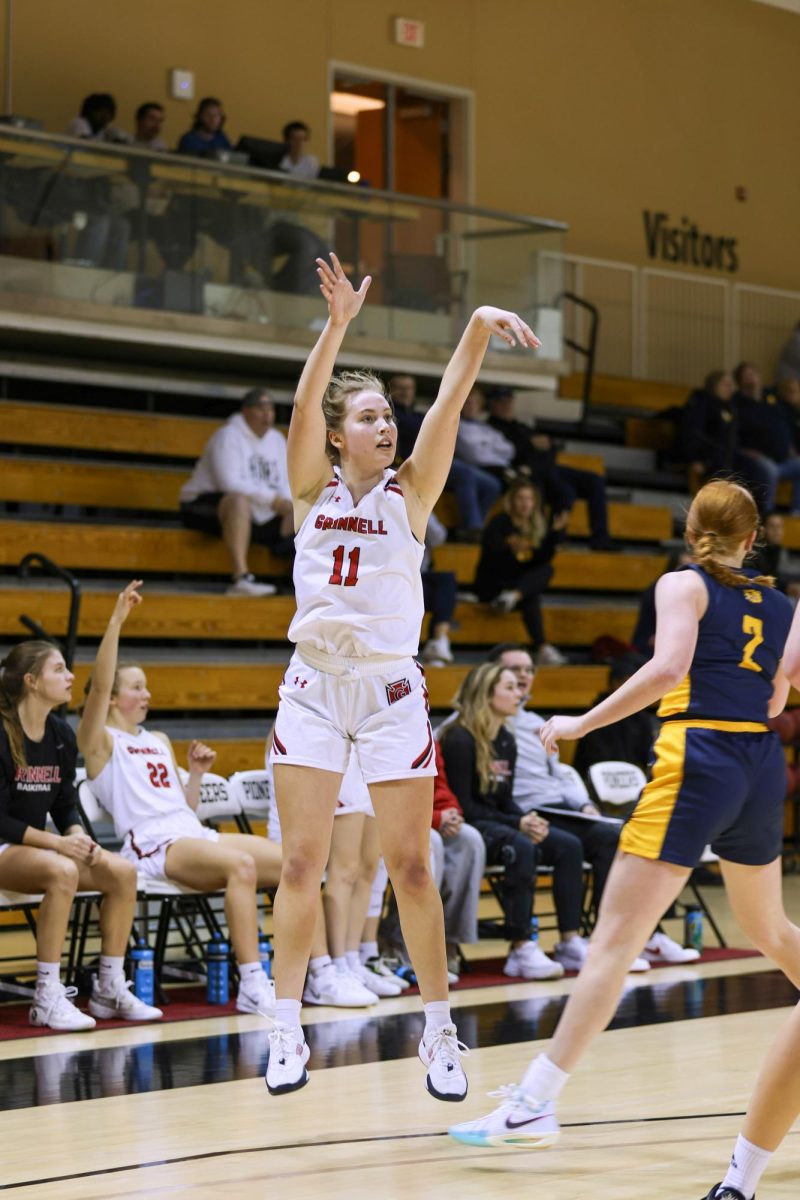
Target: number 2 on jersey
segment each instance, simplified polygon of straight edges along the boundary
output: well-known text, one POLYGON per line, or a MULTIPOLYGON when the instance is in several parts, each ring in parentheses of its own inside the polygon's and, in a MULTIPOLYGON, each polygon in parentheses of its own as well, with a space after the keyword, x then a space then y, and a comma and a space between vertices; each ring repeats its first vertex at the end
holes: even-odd
POLYGON ((745 645, 742 659, 738 665, 741 668, 753 671, 759 672, 763 669, 752 659, 756 650, 763 642, 763 620, 747 614, 743 617, 742 628, 744 633, 752 635, 745 645))
POLYGON ((358 581, 358 572, 360 556, 360 547, 355 547, 350 550, 348 557, 349 568, 346 576, 343 580, 342 572, 345 554, 345 545, 340 545, 333 551, 333 571, 328 581, 330 585, 350 587, 355 586, 358 581))

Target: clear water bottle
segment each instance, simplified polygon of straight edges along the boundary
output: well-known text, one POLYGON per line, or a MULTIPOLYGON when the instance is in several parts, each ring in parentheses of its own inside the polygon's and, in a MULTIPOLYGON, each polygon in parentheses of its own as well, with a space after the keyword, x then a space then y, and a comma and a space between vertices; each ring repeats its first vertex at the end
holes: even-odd
POLYGON ((271 978, 271 966, 272 950, 269 938, 265 934, 260 933, 258 939, 259 960, 263 970, 267 978, 271 978))
POLYGON ((684 925, 684 947, 695 949, 702 953, 703 947, 703 911, 698 905, 688 905, 685 912, 684 925))
POLYGON ((153 1006, 155 999, 154 972, 154 951, 141 936, 137 941, 136 946, 130 953, 130 957, 134 987, 134 993, 143 1003, 153 1006))
POLYGON ((532 914, 530 922, 530 929, 529 938, 534 944, 538 944, 539 936, 539 918, 532 914))
POLYGON ((207 974, 207 1003, 223 1005, 229 1002, 229 945, 220 932, 215 930, 206 948, 207 974))

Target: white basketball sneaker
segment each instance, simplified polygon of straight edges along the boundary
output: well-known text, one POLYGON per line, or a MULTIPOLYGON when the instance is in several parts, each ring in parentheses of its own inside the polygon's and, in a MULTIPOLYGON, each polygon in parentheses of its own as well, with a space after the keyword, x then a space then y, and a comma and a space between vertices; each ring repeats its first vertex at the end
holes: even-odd
POLYGON ((564 968, 561 964, 548 957, 540 948, 537 942, 531 940, 510 951, 503 969, 504 974, 513 978, 522 978, 540 980, 558 978, 564 976, 564 968))
POLYGON ((550 1147, 558 1141, 560 1133, 554 1102, 539 1102, 526 1096, 519 1086, 511 1084, 500 1088, 488 1095, 502 1098, 502 1103, 492 1112, 481 1118, 452 1126, 448 1134, 457 1141, 467 1145, 489 1147, 508 1145, 525 1149, 550 1147))
POLYGON ((395 973, 395 969, 400 965, 398 959, 382 955, 368 959, 363 964, 366 969, 376 974, 394 981, 399 985, 402 991, 406 990, 411 986, 408 980, 402 978, 395 973))
POLYGON ((402 994, 404 989, 400 986, 400 982, 396 976, 384 976, 369 969, 359 963, 358 965, 349 967, 349 971, 360 984, 380 998, 396 997, 402 994))
POLYGON ((697 949, 682 947, 665 933, 658 930, 650 939, 645 946, 642 957, 651 963, 680 964, 696 961, 700 958, 700 953, 697 949))
POLYGON ((164 1014, 159 1008, 148 1005, 132 993, 133 982, 127 980, 121 975, 109 982, 105 990, 101 986, 100 981, 96 976, 93 980, 92 993, 88 1006, 90 1012, 96 1019, 109 1020, 144 1021, 160 1019, 164 1014))
POLYGON ((94 1028, 96 1023, 93 1017, 81 1011, 71 1001, 77 994, 77 988, 73 987, 67 988, 58 981, 50 981, 44 984, 37 984, 29 1016, 30 1025, 65 1031, 82 1031, 94 1028))
POLYGON ((308 975, 303 994, 303 1003, 339 1007, 366 1007, 378 1002, 376 995, 348 973, 339 971, 331 964, 322 970, 308 975))
POLYGON ((455 1025, 448 1025, 434 1032, 424 1034, 419 1046, 419 1058, 428 1069, 426 1084, 429 1093, 439 1100, 458 1103, 466 1098, 468 1087, 467 1080, 459 1059, 469 1054, 468 1048, 458 1040, 455 1025))
POLYGON ((275 986, 274 981, 262 971, 257 975, 253 975, 245 981, 240 981, 236 1002, 236 1010, 243 1013, 257 1013, 263 1016, 274 1017, 276 1003, 275 986))
POLYGON ((268 1035, 269 1047, 269 1057, 265 1080, 269 1092, 273 1095, 284 1094, 301 1088, 310 1080, 306 1067, 310 1054, 302 1029, 281 1024, 274 1023, 268 1035))

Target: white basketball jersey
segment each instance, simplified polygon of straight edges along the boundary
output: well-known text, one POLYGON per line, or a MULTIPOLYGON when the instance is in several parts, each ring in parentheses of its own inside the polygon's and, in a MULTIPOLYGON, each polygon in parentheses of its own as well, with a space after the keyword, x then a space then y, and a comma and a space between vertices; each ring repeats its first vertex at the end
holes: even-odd
POLYGON ((177 816, 182 825, 195 821, 200 826, 199 820, 188 805, 170 753, 165 743, 140 727, 133 736, 117 728, 107 726, 106 730, 113 738, 113 753, 100 773, 91 783, 92 790, 100 803, 112 817, 117 835, 122 840, 132 831, 144 840, 153 832, 168 827, 169 820, 177 816))
POLYGON ((338 470, 306 517, 296 537, 296 555, 293 572, 297 609, 288 633, 289 639, 336 656, 396 659, 416 655, 424 609, 420 570, 424 549, 411 532, 402 491, 393 470, 385 470, 383 479, 356 505, 338 470))

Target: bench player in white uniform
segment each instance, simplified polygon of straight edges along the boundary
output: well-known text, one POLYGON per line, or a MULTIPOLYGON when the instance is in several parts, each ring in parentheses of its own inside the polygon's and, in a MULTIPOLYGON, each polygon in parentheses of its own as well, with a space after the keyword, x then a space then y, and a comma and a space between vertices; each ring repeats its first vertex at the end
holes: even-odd
POLYGON ((420 1048, 429 1093, 442 1100, 463 1100, 467 1090, 455 1028, 450 1017, 442 905, 428 865, 434 753, 423 672, 415 661, 423 613, 420 567, 427 521, 450 470, 461 408, 477 376, 492 332, 511 344, 536 348, 539 340, 517 315, 491 307, 475 311, 445 372, 436 401, 424 419, 413 453, 395 473, 396 431, 391 404, 378 378, 354 371, 330 380, 348 324, 361 309, 370 281, 368 276, 356 293, 333 254, 330 265, 318 258, 318 272, 330 315, 298 383, 288 440, 288 467, 297 533, 294 571, 297 611, 288 634, 297 647, 283 680, 271 754, 283 837, 283 869, 274 909, 277 1004, 266 1082, 272 1094, 292 1091, 306 1084, 308 1052, 300 1025, 300 1003, 339 788, 353 746, 373 801, 383 853, 396 896, 405 939, 419 983, 427 1021, 420 1048))
POLYGON ((120 630, 131 609, 140 603, 140 581, 133 581, 119 596, 96 657, 77 737, 94 794, 113 819, 117 835, 122 841, 121 854, 151 879, 168 879, 200 891, 225 890, 225 914, 241 978, 235 1007, 244 1013, 272 1012, 275 992, 259 961, 256 889, 275 886, 279 879, 281 848, 266 838, 240 834, 219 834, 203 825, 196 814, 203 774, 212 767, 216 752, 199 742, 192 742, 189 751, 189 780, 184 791, 168 736, 144 729, 140 723, 146 718, 150 696, 145 675, 140 666, 116 663, 120 630))

